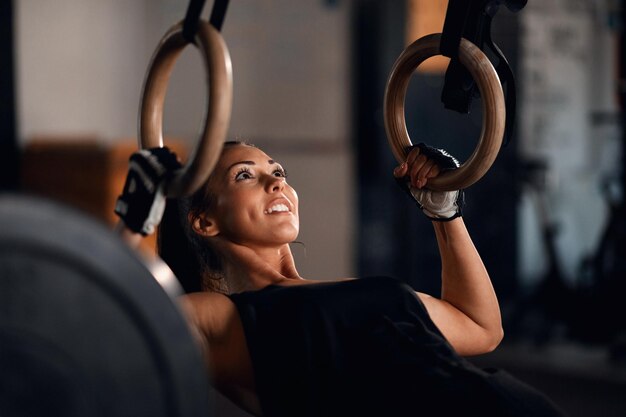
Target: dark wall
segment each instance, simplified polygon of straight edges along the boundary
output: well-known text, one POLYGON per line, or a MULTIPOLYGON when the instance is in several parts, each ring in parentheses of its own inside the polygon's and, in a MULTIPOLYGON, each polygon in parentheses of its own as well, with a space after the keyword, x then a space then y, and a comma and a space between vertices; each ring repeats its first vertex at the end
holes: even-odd
POLYGON ((0 109, 0 191, 5 190, 16 189, 18 182, 18 151, 16 133, 14 75, 14 54, 13 13, 12 0, 0 1, 0 64, 0 109))
MULTIPOLYGON (((402 278, 417 290, 438 294, 440 290, 440 262, 432 226, 408 197, 400 192, 392 177, 392 171, 396 164, 388 145, 384 129, 382 108, 385 85, 392 66, 404 47, 405 3, 379 0, 361 0, 354 7, 354 54, 353 64, 355 114, 354 125, 354 145, 358 156, 356 164, 359 194, 358 269, 360 276, 384 274, 402 278)), ((494 166, 481 181, 466 190, 465 221, 489 271, 501 299, 513 297, 516 287, 516 210, 518 194, 516 179, 516 143, 514 139, 509 145, 503 148, 494 166)), ((445 149, 462 160, 469 156, 477 143, 482 122, 481 101, 475 100, 469 115, 445 110, 440 100, 444 75, 425 75, 416 73, 410 84, 405 105, 408 130, 414 143, 425 142, 445 149)), ((496 17, 492 34, 516 72, 517 38, 517 16, 502 9, 496 17)))

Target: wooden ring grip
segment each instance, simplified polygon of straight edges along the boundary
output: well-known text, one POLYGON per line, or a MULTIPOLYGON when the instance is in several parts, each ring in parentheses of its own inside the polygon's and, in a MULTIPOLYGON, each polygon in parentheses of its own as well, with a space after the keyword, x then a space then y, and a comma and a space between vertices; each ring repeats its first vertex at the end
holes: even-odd
MULTIPOLYGON (((435 178, 429 179, 427 186, 430 190, 445 191, 464 189, 478 181, 489 169, 495 160, 501 146, 504 132, 506 114, 504 96, 499 78, 491 62, 479 48, 465 39, 461 39, 459 47, 459 60, 469 72, 478 86, 481 95, 483 119, 482 129, 478 143, 472 154, 458 169, 444 172, 435 178)), ((417 67, 425 60, 440 53, 440 44, 441 34, 437 33, 422 37, 407 47, 396 60, 387 83, 384 100, 384 119, 386 132, 389 144, 398 163, 406 162, 407 150, 412 144, 406 126, 404 105, 406 93, 411 76, 417 67)))
MULTIPOLYGON (((228 131, 232 107, 232 66, 229 51, 219 32, 208 23, 201 20, 194 42, 201 54, 207 74, 206 82, 208 102, 201 135, 189 157, 188 162, 166 186, 166 196, 171 197, 180 197, 192 194, 205 183, 218 160, 228 131)), ((145 79, 140 107, 139 128, 139 148, 164 147, 162 128, 164 102, 168 84, 175 62, 188 43, 184 38, 182 32, 182 22, 170 28, 161 40, 152 57, 145 79)))

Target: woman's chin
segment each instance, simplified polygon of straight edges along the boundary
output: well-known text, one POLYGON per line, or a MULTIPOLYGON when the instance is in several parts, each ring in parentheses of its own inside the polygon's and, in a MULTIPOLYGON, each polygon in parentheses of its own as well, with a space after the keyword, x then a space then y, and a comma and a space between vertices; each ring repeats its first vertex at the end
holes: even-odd
POLYGON ((267 242, 269 245, 274 246, 278 246, 286 244, 289 244, 293 242, 297 239, 298 235, 298 233, 292 233, 290 234, 286 234, 279 236, 275 236, 274 238, 267 242))
POLYGON ((299 228, 292 225, 286 225, 278 229, 271 230, 273 231, 266 236, 270 236, 269 240, 275 244, 287 244, 292 242, 296 240, 299 234, 299 228))
POLYGON ((241 237, 233 239, 233 242, 241 244, 250 247, 261 247, 274 248, 289 244, 295 241, 298 236, 298 230, 293 230, 289 232, 285 231, 281 233, 270 233, 259 236, 244 238, 241 237))

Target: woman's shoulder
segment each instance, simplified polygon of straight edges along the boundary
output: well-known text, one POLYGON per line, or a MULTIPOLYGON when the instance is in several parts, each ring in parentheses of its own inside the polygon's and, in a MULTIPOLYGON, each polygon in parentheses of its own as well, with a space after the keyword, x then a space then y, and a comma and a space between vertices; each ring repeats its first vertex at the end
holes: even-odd
POLYGON ((308 292, 317 292, 349 290, 356 288, 363 288, 387 286, 398 286, 409 287, 406 283, 398 279, 391 276, 367 276, 358 278, 341 278, 328 280, 324 279, 317 280, 313 279, 285 279, 284 281, 276 282, 260 288, 232 294, 226 296, 229 300, 237 302, 242 298, 247 299, 258 297, 270 296, 278 294, 308 292))
POLYGON ((237 319, 237 308, 227 295, 215 292, 198 292, 187 294, 180 297, 180 301, 189 318, 196 327, 202 330, 207 338, 212 340, 219 339, 222 335, 226 334, 232 325, 232 321, 237 319))
POLYGON ((368 285, 382 283, 402 283, 404 282, 392 276, 377 275, 375 276, 353 277, 330 279, 331 280, 321 279, 317 280, 313 279, 287 280, 273 286, 286 287, 306 285, 335 286, 344 286, 361 285, 365 284, 368 285))
POLYGON ((310 280, 307 282, 319 288, 327 288, 348 289, 361 288, 367 290, 367 289, 383 287, 402 287, 411 288, 405 282, 392 276, 377 275, 375 276, 365 276, 357 278, 346 278, 327 281, 312 281, 310 280))
POLYGON ((180 298, 182 301, 191 305, 195 308, 204 308, 208 306, 220 306, 224 307, 232 303, 227 295, 221 293, 210 291, 199 292, 189 293, 182 296, 180 298))

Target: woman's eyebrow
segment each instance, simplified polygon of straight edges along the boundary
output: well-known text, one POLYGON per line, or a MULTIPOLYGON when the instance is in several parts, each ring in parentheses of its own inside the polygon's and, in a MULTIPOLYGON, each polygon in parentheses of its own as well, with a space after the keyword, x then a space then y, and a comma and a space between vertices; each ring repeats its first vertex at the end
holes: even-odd
MULTIPOLYGON (((242 164, 247 165, 255 165, 257 164, 253 161, 249 161, 247 160, 245 161, 239 161, 232 164, 228 167, 227 172, 231 170, 234 166, 242 164)), ((278 164, 277 162, 271 159, 267 161, 271 165, 278 164)))
POLYGON ((255 162, 253 161, 239 161, 230 165, 226 171, 228 172, 229 171, 235 166, 240 164, 249 165, 255 165, 255 162))

